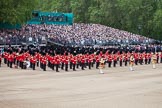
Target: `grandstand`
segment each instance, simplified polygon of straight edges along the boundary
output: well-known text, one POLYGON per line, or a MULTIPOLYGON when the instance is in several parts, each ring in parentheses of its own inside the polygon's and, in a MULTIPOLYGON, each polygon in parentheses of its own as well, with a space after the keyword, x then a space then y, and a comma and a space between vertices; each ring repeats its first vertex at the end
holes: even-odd
POLYGON ((28 24, 24 25, 21 29, 3 30, 0 31, 1 39, 0 37, 1 44, 7 45, 8 44, 17 45, 21 45, 22 43, 29 44, 46 44, 47 42, 48 41, 63 45, 64 46, 93 46, 97 45, 102 46, 113 46, 128 45, 132 45, 151 44, 155 42, 155 40, 139 35, 135 34, 125 31, 113 28, 98 24, 89 24, 79 23, 75 23, 72 25, 57 25, 49 24, 51 25, 41 24, 28 24))

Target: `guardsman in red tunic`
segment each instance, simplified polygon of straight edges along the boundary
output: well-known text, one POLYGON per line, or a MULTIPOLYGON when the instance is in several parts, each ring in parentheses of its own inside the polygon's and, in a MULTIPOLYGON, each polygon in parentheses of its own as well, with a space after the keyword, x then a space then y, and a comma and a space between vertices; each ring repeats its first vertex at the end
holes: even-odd
POLYGON ((138 53, 135 53, 134 56, 135 61, 135 65, 138 65, 138 53))
POLYGON ((19 58, 20 56, 17 52, 16 56, 17 54, 16 59, 16 64, 18 67, 19 62, 19 58))
POLYGON ((110 69, 112 62, 112 55, 110 55, 112 54, 108 55, 108 66, 110 69))
POLYGON ((119 56, 120 67, 122 67, 123 57, 123 55, 121 53, 119 56))
POLYGON ((117 55, 115 53, 113 56, 113 66, 116 67, 117 61, 117 55))
POLYGON ((9 63, 9 67, 12 68, 12 63, 13 65, 14 58, 12 54, 10 54, 8 59, 9 63))
POLYGON ((53 64, 52 66, 51 62, 53 58, 51 55, 49 58, 50 69, 51 68, 52 69, 53 64))
POLYGON ((74 57, 72 62, 73 64, 73 71, 77 71, 76 70, 75 68, 77 63, 77 59, 78 58, 74 57))
POLYGON ((50 67, 50 61, 49 63, 50 56, 47 52, 45 56, 46 57, 47 67, 50 67))
POLYGON ((23 68, 23 63, 24 59, 23 61, 23 55, 19 55, 19 66, 22 70, 23 68))
POLYGON ((42 63, 43 57, 44 56, 40 55, 40 68, 43 69, 43 64, 42 63))
POLYGON ((82 70, 84 70, 85 64, 85 59, 83 55, 81 59, 81 64, 82 70))
POLYGON ((148 64, 149 58, 149 53, 147 53, 146 59, 148 60, 144 62, 146 62, 146 64, 148 64))
POLYGON ((61 59, 61 69, 64 70, 64 66, 65 56, 62 56, 61 59))
POLYGON ((99 56, 97 54, 96 59, 96 69, 98 69, 99 68, 100 60, 99 56))
POLYGON ((70 58, 66 57, 64 62, 65 64, 65 71, 68 71, 68 67, 69 59, 70 58))
POLYGON ((82 55, 77 55, 77 67, 76 65, 77 69, 78 69, 81 64, 81 57, 80 56, 82 55))
POLYGON ((3 55, 4 55, 4 64, 7 64, 7 53, 5 51, 3 55))
POLYGON ((38 60, 34 57, 33 56, 31 63, 32 61, 32 69, 35 70, 35 65, 37 61, 38 60))
POLYGON ((51 57, 53 58, 50 60, 51 65, 51 69, 54 70, 55 62, 55 57, 51 57))
POLYGON ((1 68, 2 59, 2 55, 0 53, 0 66, 1 68))
POLYGON ((148 64, 152 63, 151 62, 152 54, 150 53, 152 52, 148 53, 148 64))
POLYGON ((140 53, 139 58, 139 62, 142 66, 143 60, 143 54, 140 53))
POLYGON ((147 54, 148 53, 144 52, 143 55, 145 63, 146 65, 147 63, 147 59, 148 61, 147 57, 148 59, 147 54))
POLYGON ((73 70, 74 62, 74 55, 71 59, 72 67, 73 70))
POLYGON ((9 58, 10 60, 10 54, 6 54, 6 61, 8 68, 10 65, 9 58))
POLYGON ((38 53, 36 53, 35 56, 37 60, 37 61, 36 64, 37 62, 37 67, 39 67, 40 54, 38 53))
POLYGON ((95 54, 90 55, 92 56, 92 67, 94 67, 95 61, 95 54))
POLYGON ((12 53, 13 57, 13 64, 16 64, 16 52, 14 52, 12 53))
POLYGON ((71 55, 69 56, 70 60, 69 58, 70 64, 70 69, 72 69, 72 57, 74 56, 71 55))
POLYGON ((103 56, 103 52, 101 51, 100 50, 99 56, 102 57, 103 56))
POLYGON ((42 60, 42 65, 43 71, 46 71, 46 67, 47 61, 46 57, 43 57, 42 60))
POLYGON ((27 58, 32 58, 28 55, 26 54, 28 53, 24 53, 22 57, 22 69, 26 69, 27 67, 26 68, 27 63, 27 61, 26 63, 27 58))
POLYGON ((31 56, 30 59, 30 68, 34 67, 33 66, 32 59, 33 61, 33 56, 31 56))
POLYGON ((85 68, 87 68, 88 64, 88 58, 89 54, 86 54, 85 57, 85 68))
POLYGON ((127 66, 128 58, 127 54, 124 54, 124 58, 125 66, 127 66))
POLYGON ((90 70, 92 65, 93 60, 91 56, 89 56, 88 59, 88 64, 90 70))
POLYGON ((59 69, 60 62, 60 58, 58 57, 56 57, 56 72, 59 72, 58 67, 59 69))

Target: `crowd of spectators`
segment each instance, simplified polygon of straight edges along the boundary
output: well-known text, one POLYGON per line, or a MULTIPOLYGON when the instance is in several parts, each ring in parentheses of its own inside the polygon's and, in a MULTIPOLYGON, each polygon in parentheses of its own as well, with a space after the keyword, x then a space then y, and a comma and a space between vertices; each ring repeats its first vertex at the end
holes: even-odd
POLYGON ((125 31, 113 28, 98 24, 87 24, 79 23, 75 23, 72 25, 23 25, 21 29, 7 30, 1 30, 0 33, 0 43, 7 44, 16 44, 32 42, 39 43, 39 44, 44 42, 47 40, 49 40, 53 42, 68 46, 92 46, 96 45, 105 46, 126 45, 130 45, 147 44, 151 43, 155 40, 139 35, 135 34, 125 31))

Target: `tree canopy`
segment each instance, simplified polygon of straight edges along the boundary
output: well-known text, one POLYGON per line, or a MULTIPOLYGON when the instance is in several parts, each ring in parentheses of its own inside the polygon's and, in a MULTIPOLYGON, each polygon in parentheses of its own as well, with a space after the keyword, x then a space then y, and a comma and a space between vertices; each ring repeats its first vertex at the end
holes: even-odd
POLYGON ((0 21, 12 23, 13 24, 18 23, 22 23, 28 20, 31 16, 31 11, 34 10, 46 11, 57 12, 63 12, 65 13, 70 12, 74 13, 74 22, 91 23, 97 23, 112 27, 119 29, 128 31, 134 33, 143 35, 157 39, 158 39, 162 40, 162 35, 161 37, 162 31, 162 0, 1 0, 0 4, 1 8, 0 13, 0 21))
POLYGON ((35 5, 39 4, 38 3, 38 1, 36 0, 1 0, 0 5, 1 9, 0 10, 0 22, 7 23, 5 22, 12 24, 17 24, 17 23, 21 24, 27 21, 31 16, 31 11, 34 10, 35 5))

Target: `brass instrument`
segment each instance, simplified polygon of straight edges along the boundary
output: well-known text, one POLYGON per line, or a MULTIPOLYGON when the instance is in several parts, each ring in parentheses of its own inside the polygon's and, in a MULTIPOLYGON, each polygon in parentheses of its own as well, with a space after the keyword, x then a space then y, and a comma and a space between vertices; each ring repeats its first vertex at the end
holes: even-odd
POLYGON ((105 63, 104 65, 105 61, 103 58, 101 58, 99 68, 103 69, 104 67, 105 69, 105 63))

